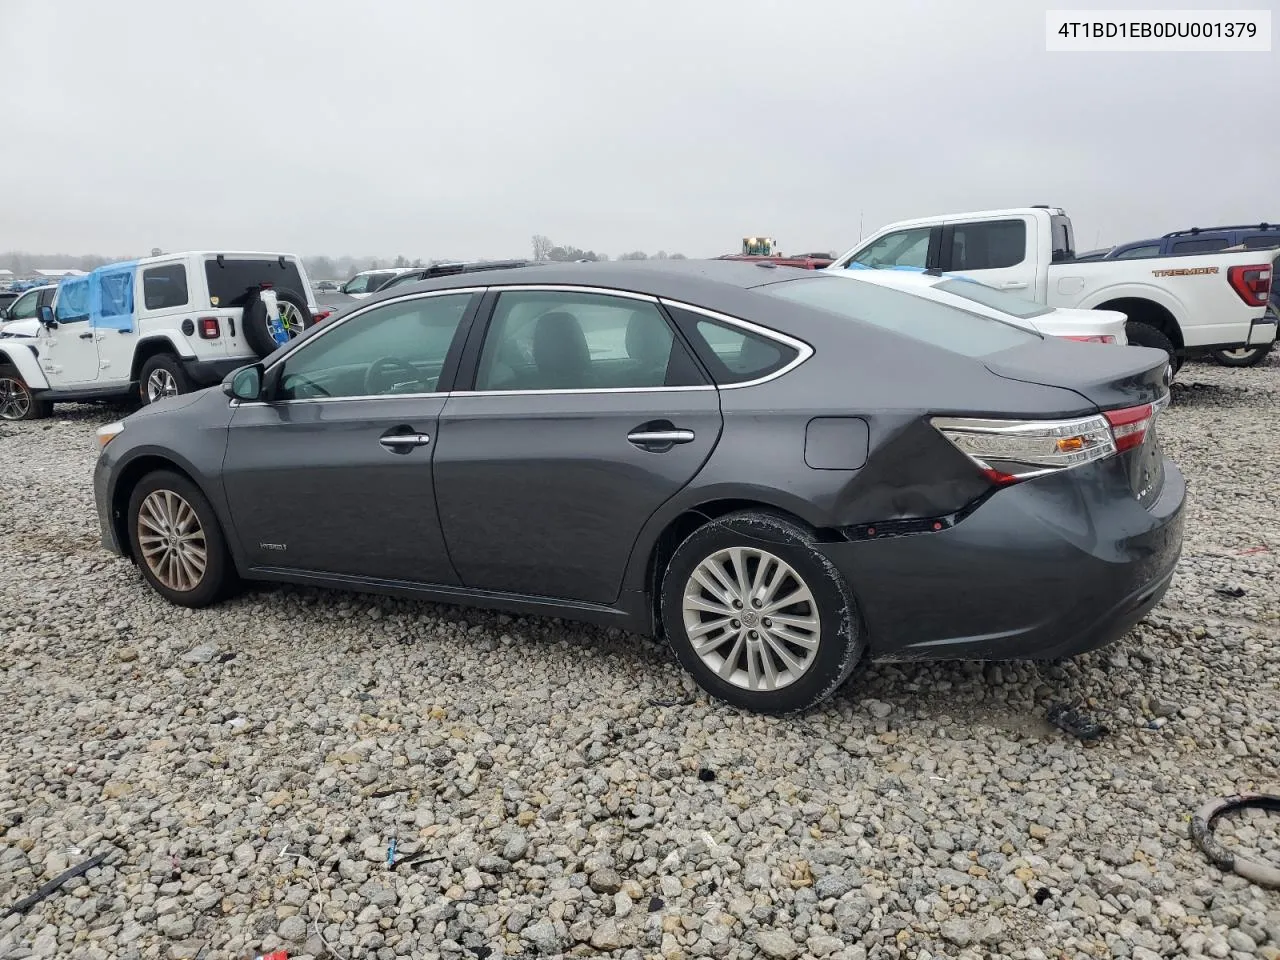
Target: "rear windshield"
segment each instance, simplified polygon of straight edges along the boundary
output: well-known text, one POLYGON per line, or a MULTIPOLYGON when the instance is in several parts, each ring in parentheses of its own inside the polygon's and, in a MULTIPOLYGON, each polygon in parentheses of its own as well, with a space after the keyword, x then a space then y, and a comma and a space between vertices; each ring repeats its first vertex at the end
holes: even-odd
POLYGON ((279 259, 234 259, 225 256, 220 264, 216 258, 207 259, 205 266, 211 305, 219 307, 245 307, 262 283, 271 283, 276 291, 288 291, 305 301, 306 296, 304 287, 296 262, 287 258, 283 258, 283 267, 279 259))
POLYGON ((1036 333, 1015 325, 975 314, 919 296, 850 277, 810 277, 755 287, 758 292, 880 327, 962 355, 976 357, 1015 347, 1042 338, 1036 333))
POLYGON ((1024 319, 1045 315, 1051 312, 1049 308, 1021 297, 998 290, 975 281, 951 277, 934 285, 934 289, 978 303, 1007 314, 1024 319))

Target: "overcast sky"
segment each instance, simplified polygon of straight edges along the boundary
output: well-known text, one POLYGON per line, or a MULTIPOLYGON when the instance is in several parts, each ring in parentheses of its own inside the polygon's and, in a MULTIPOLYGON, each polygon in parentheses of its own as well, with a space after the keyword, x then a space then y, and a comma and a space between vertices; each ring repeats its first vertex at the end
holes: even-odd
POLYGON ((1062 204, 1073 217, 1080 250, 1199 224, 1279 220, 1280 127, 1275 107, 1280 80, 1279 54, 1047 54, 1043 5, 1027 0, 574 0, 450 2, 435 0, 117 0, 0 0, 0 115, 5 120, 0 168, 0 250, 117 254, 199 248, 279 250, 307 254, 469 258, 528 255, 532 233, 615 255, 636 248, 705 256, 734 251, 747 233, 774 235, 784 251, 844 249, 886 222, 907 217, 1037 203, 1062 204))

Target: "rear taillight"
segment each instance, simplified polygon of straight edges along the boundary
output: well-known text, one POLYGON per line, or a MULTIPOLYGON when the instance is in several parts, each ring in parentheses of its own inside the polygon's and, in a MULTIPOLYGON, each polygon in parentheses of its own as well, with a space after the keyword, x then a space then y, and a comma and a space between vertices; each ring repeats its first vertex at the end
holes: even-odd
POLYGON ((1059 338, 1077 342, 1111 344, 1115 344, 1117 341, 1115 337, 1110 335, 1096 335, 1092 336, 1063 336, 1059 338))
POLYGON ((198 321, 199 336, 203 339, 217 339, 220 335, 220 325, 218 317, 201 317, 198 321))
POLYGON ((1272 268, 1270 264, 1231 266, 1228 271, 1228 281, 1233 290, 1249 305, 1258 307, 1266 306, 1270 294, 1272 279, 1272 268))
POLYGON ((1139 446, 1144 442, 1157 414, 1168 402, 1168 394, 1156 402, 1135 407, 1108 411, 1100 415, 1065 420, 1029 421, 936 417, 931 420, 933 426, 976 465, 995 485, 1004 486, 1034 477, 1104 459, 1139 446))
POLYGON ((318 323, 326 319, 331 316, 333 311, 329 310, 322 310, 314 313, 312 319, 312 323, 318 323))

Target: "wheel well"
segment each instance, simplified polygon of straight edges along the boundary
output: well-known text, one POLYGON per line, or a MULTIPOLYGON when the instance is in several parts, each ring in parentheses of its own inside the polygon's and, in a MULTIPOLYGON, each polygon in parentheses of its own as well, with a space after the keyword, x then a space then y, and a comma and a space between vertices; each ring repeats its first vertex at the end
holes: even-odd
POLYGON ((1126 314, 1128 321, 1144 323, 1161 331, 1179 350, 1185 346, 1179 325, 1168 309, 1153 301, 1141 298, 1131 297, 1111 300, 1097 305, 1094 309, 1114 310, 1126 314))
POLYGON ((139 343, 135 351, 131 372, 131 381, 138 381, 140 377, 142 366, 152 357, 165 352, 177 359, 178 353, 170 342, 162 337, 158 337, 139 343))
POLYGON ((707 502, 685 511, 670 522, 656 540, 649 557, 645 574, 645 589, 655 626, 660 634, 661 623, 659 581, 662 572, 681 543, 698 528, 725 515, 742 510, 756 510, 775 514, 814 531, 815 538, 821 542, 843 540, 842 536, 835 530, 816 528, 795 514, 763 502, 737 499, 725 499, 707 502))
POLYGON ((110 508, 111 512, 110 519, 117 543, 125 556, 132 558, 132 546, 127 527, 127 516, 129 501, 134 489, 150 473, 160 470, 172 471, 190 481, 199 489, 199 485, 189 473, 171 461, 159 456, 141 456, 130 462, 123 469, 115 484, 110 508))

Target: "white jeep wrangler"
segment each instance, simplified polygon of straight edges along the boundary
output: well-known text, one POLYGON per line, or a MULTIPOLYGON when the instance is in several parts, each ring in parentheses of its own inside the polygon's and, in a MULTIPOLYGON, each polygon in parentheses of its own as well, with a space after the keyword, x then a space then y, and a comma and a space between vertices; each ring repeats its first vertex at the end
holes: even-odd
POLYGON ((24 420, 48 415, 54 402, 137 397, 144 404, 218 383, 231 370, 264 356, 311 324, 318 311, 301 260, 287 254, 191 252, 165 255, 110 265, 61 282, 51 305, 41 305, 37 319, 7 323, 0 331, 0 420, 24 420))

